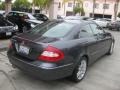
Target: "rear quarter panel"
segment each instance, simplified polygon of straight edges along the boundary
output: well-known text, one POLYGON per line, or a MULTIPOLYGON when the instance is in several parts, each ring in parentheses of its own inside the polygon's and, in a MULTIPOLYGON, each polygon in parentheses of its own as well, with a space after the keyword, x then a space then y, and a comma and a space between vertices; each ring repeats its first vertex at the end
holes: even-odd
POLYGON ((79 62, 80 59, 82 55, 88 54, 87 53, 87 45, 89 45, 85 43, 87 43, 86 40, 81 39, 77 39, 75 40, 69 40, 56 42, 51 44, 52 46, 56 47, 64 52, 65 56, 64 60, 60 62, 62 63, 60 64, 71 64, 69 63, 77 64, 75 63, 79 62))

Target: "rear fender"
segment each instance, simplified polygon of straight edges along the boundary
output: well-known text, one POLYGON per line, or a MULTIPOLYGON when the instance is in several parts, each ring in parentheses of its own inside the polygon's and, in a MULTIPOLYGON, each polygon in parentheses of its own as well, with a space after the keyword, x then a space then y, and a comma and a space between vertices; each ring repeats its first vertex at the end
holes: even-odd
POLYGON ((76 59, 75 66, 74 64, 75 67, 74 68, 79 64, 82 57, 87 56, 85 51, 84 50, 81 54, 80 53, 76 59))

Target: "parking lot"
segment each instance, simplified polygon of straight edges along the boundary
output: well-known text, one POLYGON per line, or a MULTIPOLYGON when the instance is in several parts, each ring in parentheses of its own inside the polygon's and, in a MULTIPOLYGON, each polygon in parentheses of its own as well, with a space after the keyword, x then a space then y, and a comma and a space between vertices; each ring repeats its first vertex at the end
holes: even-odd
MULTIPOLYGON (((120 69, 119 71, 120 65, 120 53, 119 55, 120 47, 120 39, 119 41, 120 36, 120 32, 116 32, 112 31, 111 33, 115 36, 116 41, 115 48, 113 55, 109 56, 105 56, 91 66, 90 67, 88 70, 87 74, 84 80, 78 83, 74 83, 68 80, 69 79, 64 79, 53 81, 42 81, 35 78, 27 75, 23 73, 17 69, 13 69, 11 65, 8 60, 6 53, 7 52, 2 50, 0 53, 0 90, 120 90, 120 69)), ((3 46, 7 45, 8 47, 9 40, 1 40, 1 42, 0 44, 3 46)), ((48 76, 49 78, 49 75, 48 76)))
POLYGON ((8 47, 9 43, 9 39, 0 39, 0 50, 4 50, 8 47))

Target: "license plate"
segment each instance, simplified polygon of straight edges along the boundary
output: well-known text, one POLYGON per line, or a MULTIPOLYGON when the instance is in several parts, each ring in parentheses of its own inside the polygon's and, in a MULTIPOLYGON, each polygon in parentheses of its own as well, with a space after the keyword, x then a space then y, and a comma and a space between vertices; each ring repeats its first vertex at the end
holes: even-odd
POLYGON ((19 48, 19 52, 25 54, 29 54, 29 50, 30 50, 28 47, 24 46, 21 45, 19 48))
POLYGON ((10 32, 6 32, 7 37, 8 36, 11 36, 13 34, 10 32))

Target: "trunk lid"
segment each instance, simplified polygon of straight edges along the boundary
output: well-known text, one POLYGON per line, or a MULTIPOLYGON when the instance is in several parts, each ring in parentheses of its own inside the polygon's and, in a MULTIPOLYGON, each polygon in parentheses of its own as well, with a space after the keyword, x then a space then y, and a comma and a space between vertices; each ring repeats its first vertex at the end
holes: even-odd
POLYGON ((28 34, 21 34, 17 36, 14 37, 12 41, 13 41, 14 49, 14 50, 16 53, 16 54, 29 59, 30 60, 35 61, 33 60, 37 60, 38 57, 48 45, 48 43, 51 43, 59 40, 60 39, 52 38, 45 37, 41 37, 38 35, 33 35, 26 33, 28 34), (20 51, 21 50, 23 51, 20 51))

